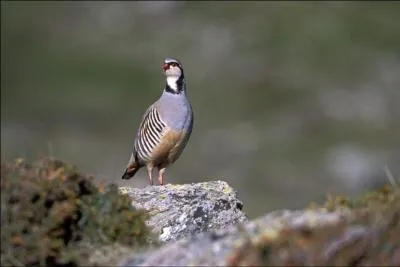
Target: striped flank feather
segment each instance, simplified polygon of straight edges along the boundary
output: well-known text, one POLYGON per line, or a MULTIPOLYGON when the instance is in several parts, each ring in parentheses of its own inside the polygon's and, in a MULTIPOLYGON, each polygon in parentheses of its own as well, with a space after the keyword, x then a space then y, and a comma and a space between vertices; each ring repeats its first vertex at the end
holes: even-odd
POLYGON ((139 128, 138 134, 136 138, 134 146, 138 156, 139 161, 148 161, 151 157, 154 150, 160 143, 162 135, 166 125, 162 120, 159 113, 153 105, 145 115, 142 123, 139 128))

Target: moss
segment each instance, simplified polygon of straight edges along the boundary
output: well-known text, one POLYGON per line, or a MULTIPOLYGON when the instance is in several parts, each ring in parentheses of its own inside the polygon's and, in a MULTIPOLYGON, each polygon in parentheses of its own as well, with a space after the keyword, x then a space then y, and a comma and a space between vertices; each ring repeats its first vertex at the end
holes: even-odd
POLYGON ((336 224, 319 227, 313 227, 307 226, 294 229, 289 227, 280 229, 277 235, 272 238, 266 234, 253 239, 249 238, 245 243, 234 251, 227 260, 227 266, 241 265, 264 266, 307 266, 311 265, 332 266, 400 266, 400 241, 398 237, 400 233, 400 188, 392 185, 386 185, 378 190, 366 193, 355 199, 339 196, 329 196, 324 204, 318 205, 314 203, 313 208, 320 208, 329 210, 346 209, 352 213, 352 219, 342 221, 336 224))
POLYGON ((6 162, 1 165, 1 222, 2 226, 1 241, 1 265, 26 266, 71 266, 82 265, 87 262, 89 251, 84 250, 82 244, 88 244, 105 245, 115 243, 135 248, 148 245, 151 240, 150 229, 145 225, 146 213, 131 206, 131 200, 126 196, 119 194, 116 186, 98 187, 93 183, 93 178, 76 171, 75 167, 61 161, 47 158, 41 158, 31 164, 25 163, 21 158, 12 163, 6 162))

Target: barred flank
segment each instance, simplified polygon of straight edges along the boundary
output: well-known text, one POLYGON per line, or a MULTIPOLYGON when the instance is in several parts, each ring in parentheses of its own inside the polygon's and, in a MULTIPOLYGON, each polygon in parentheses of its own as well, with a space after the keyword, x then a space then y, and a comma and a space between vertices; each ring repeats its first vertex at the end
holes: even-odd
POLYGON ((139 159, 143 161, 148 161, 154 149, 160 142, 162 136, 162 132, 166 125, 161 119, 159 113, 153 106, 149 111, 144 118, 142 122, 139 130, 139 134, 135 142, 135 150, 137 153, 139 159))

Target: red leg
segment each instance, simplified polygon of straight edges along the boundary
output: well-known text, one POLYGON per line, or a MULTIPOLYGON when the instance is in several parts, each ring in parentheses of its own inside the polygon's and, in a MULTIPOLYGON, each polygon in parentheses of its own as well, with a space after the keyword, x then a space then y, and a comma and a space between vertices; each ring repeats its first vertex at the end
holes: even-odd
POLYGON ((159 170, 158 181, 160 185, 163 185, 163 178, 166 168, 162 168, 159 170))
POLYGON ((148 175, 149 183, 151 185, 153 185, 152 177, 153 167, 152 165, 148 165, 146 166, 148 175))

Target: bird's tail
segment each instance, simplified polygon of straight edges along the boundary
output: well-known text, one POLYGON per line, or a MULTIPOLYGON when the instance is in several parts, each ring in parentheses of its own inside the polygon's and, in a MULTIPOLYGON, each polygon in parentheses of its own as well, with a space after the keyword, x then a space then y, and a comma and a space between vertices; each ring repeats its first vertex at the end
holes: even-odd
POLYGON ((125 170, 124 174, 122 175, 122 179, 128 179, 132 178, 141 167, 142 167, 138 162, 132 155, 131 159, 128 165, 125 170))

